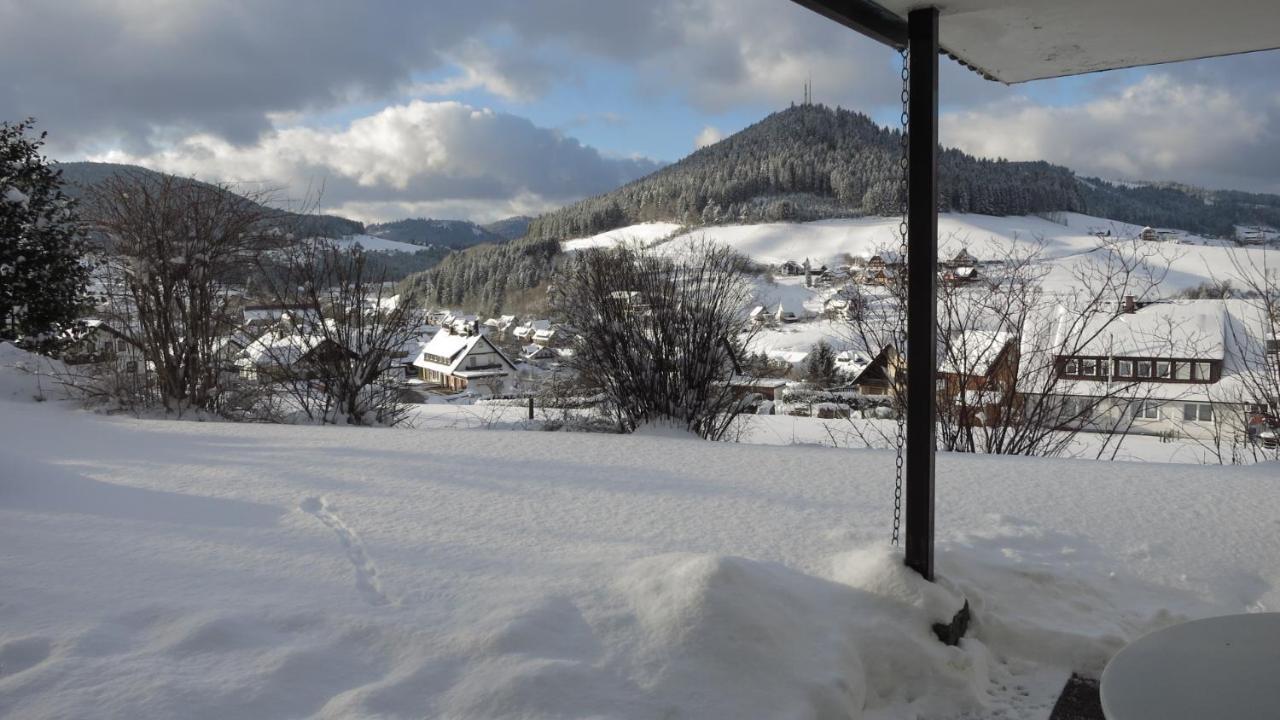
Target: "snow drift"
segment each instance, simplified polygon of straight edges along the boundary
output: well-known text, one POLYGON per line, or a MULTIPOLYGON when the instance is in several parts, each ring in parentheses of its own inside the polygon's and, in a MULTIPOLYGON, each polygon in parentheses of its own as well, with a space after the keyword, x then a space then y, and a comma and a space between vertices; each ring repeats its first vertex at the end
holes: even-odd
POLYGON ((0 411, 0 716, 8 718, 262 717, 375 718, 776 718, 1045 717, 1068 672, 1096 672, 1127 640, 1183 618, 1280 606, 1280 500, 1275 466, 1232 468, 946 456, 939 457, 939 584, 923 584, 886 545, 893 457, 887 452, 730 445, 666 436, 294 427, 144 420, 79 413, 57 402, 18 402, 5 393, 0 411), (976 619, 959 647, 942 646, 929 627, 953 614, 964 598, 976 619))

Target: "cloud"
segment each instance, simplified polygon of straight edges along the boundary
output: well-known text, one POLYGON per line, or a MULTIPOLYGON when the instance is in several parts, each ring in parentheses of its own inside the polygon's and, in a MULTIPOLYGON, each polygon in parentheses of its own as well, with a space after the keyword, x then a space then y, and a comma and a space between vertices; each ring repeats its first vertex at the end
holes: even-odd
POLYGON ((209 133, 191 135, 162 150, 141 154, 113 151, 91 157, 95 160, 138 164, 168 172, 230 182, 284 185, 286 195, 297 198, 322 186, 325 207, 342 209, 361 219, 387 219, 412 215, 459 215, 470 218, 487 219, 545 210, 590 194, 606 191, 655 170, 659 165, 646 159, 608 157, 554 130, 538 127, 525 118, 453 102, 412 101, 357 119, 339 130, 296 127, 270 131, 251 144, 237 145, 209 133))
MULTIPOLYGON (((870 110, 897 97, 893 53, 794 4, 772 0, 656 0, 644 3, 584 3, 579 0, 476 0, 464 4, 448 0, 313 0, 304 6, 285 0, 186 0, 180 3, 119 0, 61 0, 57 2, 0 2, 0 67, 5 67, 5 82, 0 85, 0 108, 13 117, 35 114, 51 132, 53 147, 65 155, 117 144, 140 153, 193 133, 209 133, 235 143, 250 143, 273 128, 272 117, 305 115, 479 89, 518 103, 544 97, 556 83, 572 84, 603 64, 634 74, 628 84, 642 93, 678 96, 701 110, 716 111, 746 105, 777 108, 799 97, 803 81, 812 74, 817 100, 870 110)), ((960 72, 958 79, 966 95, 996 87, 960 72)))
POLYGON ((713 144, 721 140, 725 137, 723 132, 715 126, 707 125, 702 128, 695 138, 695 148, 702 148, 713 144))
POLYGON ((1175 180, 1213 187, 1280 192, 1280 180, 1274 168, 1280 167, 1280 93, 1271 87, 1249 91, 1218 82, 1204 82, 1193 73, 1164 71, 1152 73, 1105 96, 1071 106, 1043 106, 1023 98, 999 102, 976 110, 951 113, 941 121, 942 141, 978 155, 1019 160, 1047 160, 1067 166, 1082 174, 1133 180, 1175 180))

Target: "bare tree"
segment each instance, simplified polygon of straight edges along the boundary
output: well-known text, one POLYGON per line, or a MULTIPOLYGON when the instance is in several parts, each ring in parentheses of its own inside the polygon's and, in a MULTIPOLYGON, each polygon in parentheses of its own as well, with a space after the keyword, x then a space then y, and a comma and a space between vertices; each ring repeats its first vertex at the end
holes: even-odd
POLYGON ((1273 264, 1274 252, 1266 250, 1260 251, 1237 250, 1231 254, 1231 277, 1220 282, 1229 292, 1230 321, 1227 325, 1229 350, 1236 364, 1234 382, 1224 388, 1215 388, 1214 407, 1214 434, 1209 445, 1222 463, 1280 459, 1280 268, 1273 264), (1243 438, 1234 433, 1222 438, 1224 427, 1243 429, 1243 438))
POLYGON ((274 302, 284 309, 278 324, 252 346, 258 350, 258 371, 265 381, 282 388, 309 419, 319 422, 370 425, 395 425, 406 420, 401 363, 412 341, 419 337, 418 298, 411 289, 394 296, 384 273, 371 270, 366 253, 356 244, 344 246, 323 238, 309 238, 263 257, 259 267, 274 302))
MULTIPOLYGON (((1093 383, 1083 396, 1064 379, 1063 364, 1102 338, 1130 299, 1147 296, 1162 280, 1171 260, 1150 244, 1100 237, 1097 249, 1081 257, 1070 271, 1070 289, 1047 290, 1046 281, 1053 268, 1045 259, 1043 242, 988 248, 980 272, 962 278, 946 273, 938 284, 937 335, 938 339, 937 412, 939 446, 949 451, 1046 456, 1061 455, 1071 447, 1077 433, 1086 428, 1102 433, 1102 453, 1114 451, 1132 424, 1131 404, 1141 401, 1149 388, 1134 379, 1093 383)), ((854 301, 864 309, 848 320, 853 343, 888 358, 889 391, 897 414, 904 412, 906 377, 898 351, 909 339, 901 335, 899 320, 907 302, 902 273, 889 273, 886 286, 864 291, 854 301)), ((867 439, 879 446, 889 438, 867 439)))
POLYGON ((88 224, 105 243, 99 277, 104 289, 103 319, 143 356, 148 388, 154 388, 154 399, 170 412, 180 413, 192 408, 217 412, 220 408, 223 387, 221 381, 227 368, 224 338, 234 333, 240 325, 236 288, 243 285, 260 252, 279 241, 270 230, 275 213, 263 206, 263 193, 236 194, 230 187, 165 175, 123 172, 106 179, 92 190, 87 207, 88 224))
POLYGON ((580 253, 567 264, 556 281, 555 308, 582 338, 570 363, 586 384, 605 394, 622 430, 630 432, 645 421, 670 420, 707 439, 721 439, 743 407, 730 383, 737 361, 756 330, 745 313, 752 299, 748 261, 734 251, 702 239, 692 239, 666 252, 624 245, 609 249, 593 249, 580 253))

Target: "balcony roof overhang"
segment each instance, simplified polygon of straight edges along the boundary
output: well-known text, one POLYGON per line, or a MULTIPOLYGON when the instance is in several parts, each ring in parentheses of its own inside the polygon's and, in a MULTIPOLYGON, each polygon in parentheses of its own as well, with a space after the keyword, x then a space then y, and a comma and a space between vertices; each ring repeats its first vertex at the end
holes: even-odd
POLYGON ((1280 48, 1280 9, 1275 0, 1059 0, 949 0, 932 4, 909 0, 793 0, 799 4, 898 50, 907 45, 907 13, 922 6, 939 8, 939 43, 944 53, 988 79, 1011 83, 1280 48))

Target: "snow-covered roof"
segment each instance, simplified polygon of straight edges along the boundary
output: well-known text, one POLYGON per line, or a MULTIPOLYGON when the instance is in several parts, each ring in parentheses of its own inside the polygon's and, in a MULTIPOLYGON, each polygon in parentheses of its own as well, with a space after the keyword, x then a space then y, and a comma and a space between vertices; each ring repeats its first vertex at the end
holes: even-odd
POLYGON ((1080 318, 1064 312, 1059 315, 1055 347, 1079 346, 1079 350, 1071 354, 1082 356, 1149 357, 1197 359, 1223 359, 1225 352, 1227 306, 1218 300, 1181 300, 1147 305, 1132 313, 1099 313, 1082 325, 1080 318))
POLYGON ((446 328, 438 331, 427 344, 423 346, 414 364, 418 366, 448 372, 452 371, 455 361, 461 359, 482 337, 478 335, 463 335, 446 328), (427 359, 429 357, 442 358, 448 360, 447 364, 435 362, 427 359))
POLYGON ((268 332, 250 343, 241 353, 242 362, 253 366, 284 365, 291 365, 321 342, 322 338, 318 336, 306 336, 294 333, 280 333, 268 332))
MULTIPOLYGON (((1177 337, 1185 338, 1186 344, 1177 348, 1178 354, 1161 354, 1156 357, 1198 360, 1221 360, 1219 380, 1213 383, 1152 382, 1135 384, 1131 392, 1132 396, 1152 400, 1194 402, 1246 402, 1256 389, 1249 378, 1259 367, 1269 329, 1267 318, 1257 305, 1248 300, 1186 300, 1173 303, 1159 303, 1148 306, 1131 315, 1120 316, 1130 323, 1145 313, 1152 317, 1160 317, 1166 313, 1164 326, 1151 320, 1150 331, 1162 335, 1168 333, 1170 327, 1179 327, 1177 337), (1212 349, 1201 355, 1192 354, 1207 346, 1212 349), (1205 341, 1204 336, 1212 337, 1213 341, 1205 341)), ((1061 380, 1054 389, 1060 394, 1093 397, 1103 396, 1116 391, 1107 380, 1061 380)), ((1146 352, 1152 347, 1164 350, 1167 346, 1162 343, 1144 346, 1140 340, 1134 342, 1138 352, 1146 352)), ((1119 352, 1112 357, 1126 357, 1119 352)), ((1095 343, 1094 348, 1105 347, 1095 343)))
POLYGON ((948 338, 939 338, 938 371, 943 372, 970 375, 987 375, 1007 345, 1016 337, 1014 333, 996 330, 968 330, 948 338))
POLYGON ((514 369, 514 365, 494 346, 483 335, 475 334, 466 335, 452 332, 448 327, 437 332, 427 344, 423 346, 412 365, 438 372, 456 375, 460 377, 477 377, 476 371, 463 371, 458 368, 477 345, 484 344, 486 350, 497 354, 505 368, 497 373, 502 375, 508 369, 514 369), (446 360, 441 363, 436 358, 446 360))
POLYGON ((741 375, 735 375, 730 379, 730 384, 737 386, 750 387, 773 388, 780 388, 789 385, 791 381, 784 378, 760 377, 741 375))

